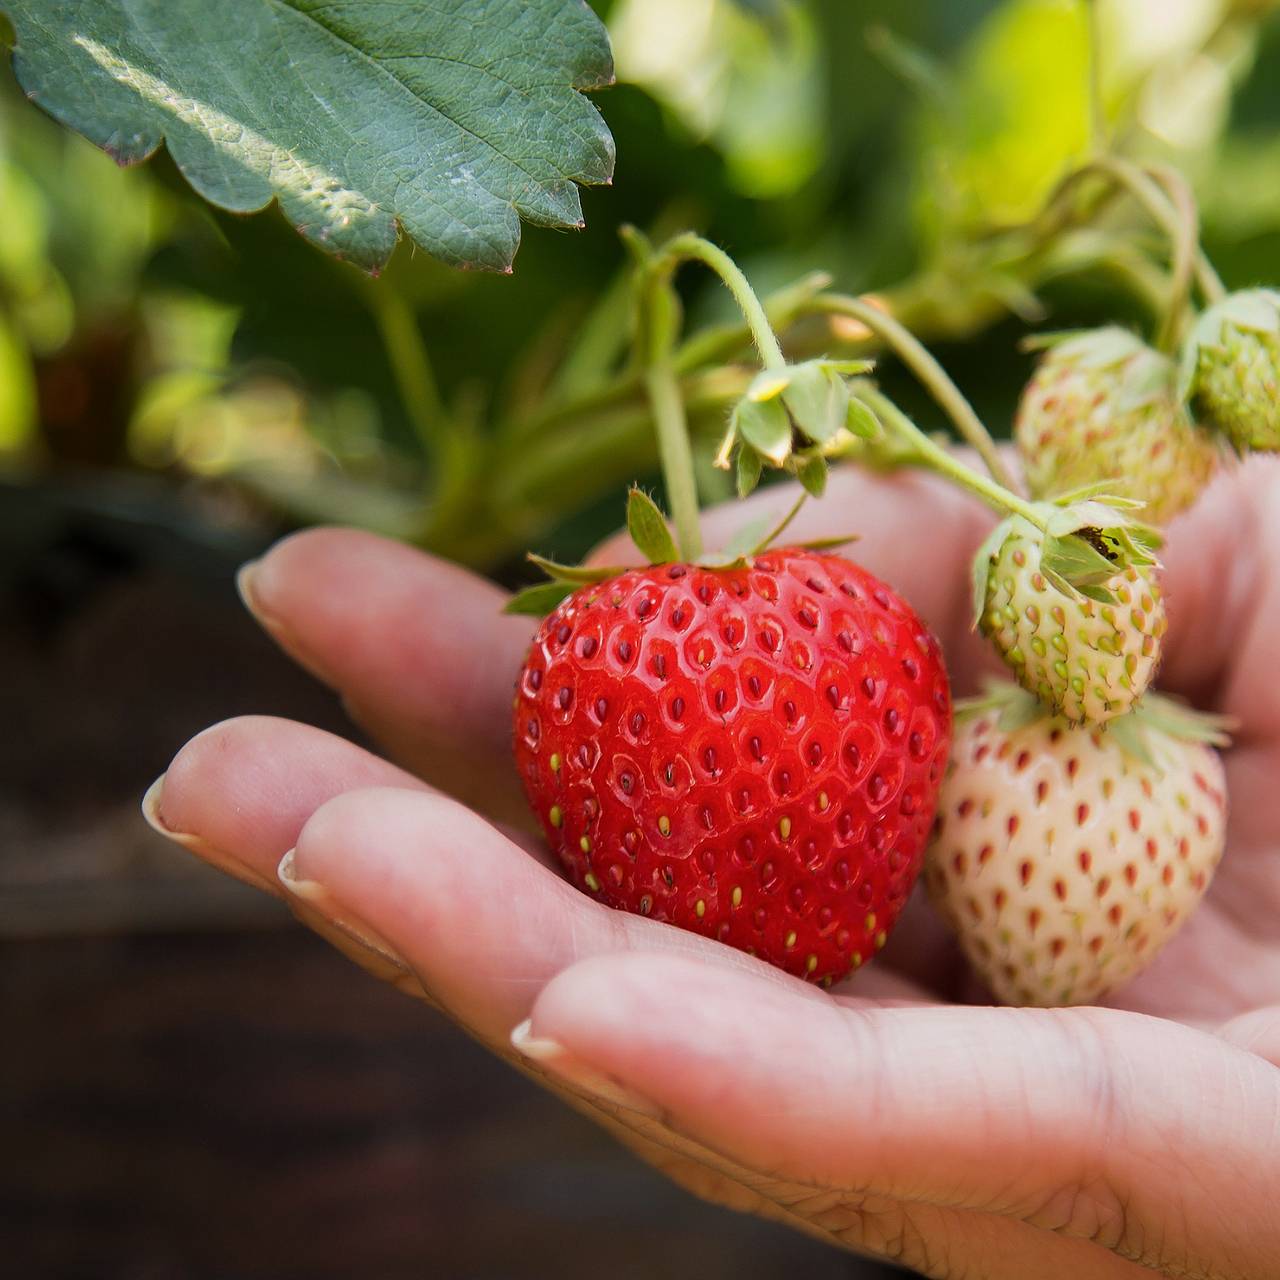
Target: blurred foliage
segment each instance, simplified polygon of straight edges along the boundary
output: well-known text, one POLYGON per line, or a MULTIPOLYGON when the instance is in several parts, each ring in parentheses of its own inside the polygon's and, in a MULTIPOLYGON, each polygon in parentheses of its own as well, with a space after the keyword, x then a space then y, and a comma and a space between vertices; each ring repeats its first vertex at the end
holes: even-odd
MULTIPOLYGON (((846 291, 877 290, 934 347, 996 433, 1002 435, 1029 362, 1016 345, 1028 323, 1146 322, 1149 314, 1130 248, 1142 218, 1126 206, 1050 245, 996 232, 1028 220, 1065 169, 1089 147, 1084 0, 768 0, 620 0, 596 5, 613 31, 621 84, 596 98, 618 142, 614 186, 583 192, 586 232, 527 231, 513 277, 454 272, 404 244, 376 280, 309 247, 274 210, 247 219, 215 211, 191 195, 164 155, 126 172, 23 100, 10 82, 0 99, 0 468, 34 478, 135 472, 198 493, 232 497, 225 509, 287 525, 338 519, 397 534, 510 576, 524 546, 571 557, 618 521, 624 482, 656 472, 646 410, 626 364, 630 310, 618 227, 627 221, 660 232, 690 224, 725 245, 766 293, 821 267, 846 291)), ((1262 0, 1100 0, 1107 123, 1128 154, 1175 162, 1192 176, 1203 204, 1207 246, 1232 286, 1280 280, 1280 13, 1262 0)), ((690 370, 692 422, 710 448, 736 389, 733 348, 690 370)), ((680 277, 691 328, 732 320, 720 291, 694 270, 680 277)), ((809 353, 858 348, 862 336, 829 320, 796 323, 787 339, 809 353)), ((884 386, 928 428, 938 417, 900 371, 885 362, 884 386)), ((723 493, 703 451, 707 493, 723 493)))

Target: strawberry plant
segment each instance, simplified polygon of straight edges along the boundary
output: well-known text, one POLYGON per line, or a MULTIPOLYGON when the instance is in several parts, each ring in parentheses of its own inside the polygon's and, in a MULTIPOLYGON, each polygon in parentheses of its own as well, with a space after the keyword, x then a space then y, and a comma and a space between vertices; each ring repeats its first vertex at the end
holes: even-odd
MULTIPOLYGON (((534 553, 548 580, 519 592, 509 610, 543 618, 517 680, 513 722, 515 762, 537 824, 575 886, 607 904, 705 934, 819 983, 845 978, 885 945, 934 838, 928 879, 974 966, 1001 998, 1035 1002, 1092 1000, 1147 962, 1194 907, 1220 854, 1225 793, 1213 750, 1223 726, 1199 726, 1155 696, 1166 626, 1159 557, 1163 527, 1188 510, 1236 453, 1277 449, 1278 294, 1267 286, 1229 294, 1200 244, 1199 213, 1188 182, 1174 167, 1132 159, 1115 146, 1094 60, 1092 130, 1052 173, 1020 173, 987 226, 958 198, 936 259, 911 280, 873 295, 834 288, 834 273, 810 269, 761 297, 731 256, 668 209, 621 233, 627 259, 611 284, 529 354, 500 404, 464 385, 442 395, 409 299, 385 280, 343 277, 378 333, 411 432, 427 463, 422 488, 334 483, 337 509, 473 564, 506 566, 573 514, 660 469, 669 516, 639 487, 630 488, 626 523, 643 564, 574 564, 534 553), (789 544, 784 536, 802 502, 823 500, 832 466, 929 470, 989 507, 995 526, 972 556, 973 621, 1017 683, 962 720, 949 773, 953 710, 944 656, 910 603, 834 545, 789 544), (1040 320, 1044 281, 1103 269, 1117 275, 1148 315, 1045 338, 1005 451, 925 339, 972 334, 998 314, 1040 320), (776 515, 705 548, 700 505, 782 480, 796 486, 776 515), (922 429, 890 388, 898 364, 952 426, 962 449, 922 429), (709 268, 740 313, 727 321, 676 281, 687 263, 709 268)), ((453 0, 444 6, 240 0, 221 6, 214 31, 201 4, 10 0, 16 81, 37 104, 128 165, 166 147, 175 171, 219 210, 246 214, 273 201, 306 242, 376 277, 403 235, 442 265, 510 273, 524 220, 550 229, 583 227, 581 187, 612 180, 615 142, 588 93, 613 81, 612 53, 604 23, 580 0, 453 0)), ((907 77, 937 85, 918 54, 881 32, 880 53, 907 77)), ((324 484, 308 473, 289 497, 311 515, 325 515, 324 484)), ((981 187, 991 157, 955 166, 981 187)), ((917 554, 929 556, 929 519, 920 513, 917 554)), ((956 141, 939 125, 938 155, 956 141)))

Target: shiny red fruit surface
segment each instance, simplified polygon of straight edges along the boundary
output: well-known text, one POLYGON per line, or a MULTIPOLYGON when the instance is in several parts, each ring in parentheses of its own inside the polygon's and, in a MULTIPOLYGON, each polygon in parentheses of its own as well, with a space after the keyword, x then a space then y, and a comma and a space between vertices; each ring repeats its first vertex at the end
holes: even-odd
POLYGON ((576 591, 542 622, 519 677, 514 718, 516 760, 531 806, 575 886, 609 904, 708 935, 816 982, 841 978, 881 948, 919 872, 951 741, 951 707, 947 677, 938 645, 909 606, 879 579, 838 555, 780 548, 732 570, 677 564, 638 569, 576 591))

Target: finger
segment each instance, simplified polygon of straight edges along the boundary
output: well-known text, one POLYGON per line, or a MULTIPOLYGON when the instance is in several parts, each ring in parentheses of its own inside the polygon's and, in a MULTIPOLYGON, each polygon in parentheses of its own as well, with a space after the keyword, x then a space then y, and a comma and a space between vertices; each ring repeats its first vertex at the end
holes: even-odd
POLYGON ((1254 1010, 1227 1021, 1217 1029, 1217 1034, 1229 1043, 1256 1055, 1280 1069, 1280 1004, 1254 1010))
POLYGON ((455 566, 369 533, 319 528, 289 537, 241 572, 241 591, 250 610, 288 653, 340 693, 352 714, 407 768, 490 815, 528 822, 510 752, 511 702, 515 678, 532 633, 531 621, 501 614, 507 596, 496 587, 455 566))
POLYGON ((1242 735, 1280 737, 1280 697, 1270 676, 1262 671, 1280 614, 1280 576, 1273 567, 1280 552, 1280 466, 1277 459, 1255 457, 1222 473, 1193 508, 1171 525, 1161 557, 1165 567, 1162 581, 1171 625, 1164 649, 1159 683, 1201 704, 1240 717, 1242 735))
MULTIPOLYGON (((705 937, 603 906, 533 860, 482 819, 444 796, 400 790, 377 789, 343 794, 321 807, 300 832, 290 868, 293 878, 320 887, 334 914, 387 942, 443 1006, 487 1043, 505 1047, 511 1027, 526 1016, 539 989, 556 973, 582 958, 621 950, 658 949, 758 973, 765 986, 777 983, 793 990, 793 999, 817 998, 816 989, 705 937)), ((311 902, 321 900, 320 890, 309 890, 311 902)))
POLYGON ((273 717, 243 716, 214 725, 189 741, 148 793, 143 812, 158 831, 216 866, 278 896, 276 868, 283 854, 293 847, 305 822, 321 804, 344 791, 373 786, 397 786, 421 791, 425 783, 343 738, 312 727, 273 717))
POLYGON ((531 1035, 563 1046, 576 1058, 651 1103, 674 1127, 732 1159, 811 1186, 855 1188, 898 1198, 1000 1215, 1071 1238, 1091 1240, 1148 1266, 1192 1271, 1214 1258, 1222 1274, 1269 1274, 1280 1266, 1280 1223, 1275 1216, 1280 1075, 1273 1067, 1206 1035, 1154 1019, 1100 1010, 1049 1011, 951 1008, 847 1009, 832 1001, 795 1001, 787 990, 744 973, 697 965, 676 956, 607 956, 575 966, 548 983, 533 1009, 531 1035))
MULTIPOLYGON (((832 469, 824 498, 805 504, 781 541, 791 543, 844 534, 858 539, 839 551, 876 574, 908 600, 941 643, 957 694, 973 692, 982 674, 995 669, 987 648, 973 631, 969 567, 972 556, 996 517, 953 485, 922 471, 903 471, 888 475, 874 474, 850 465, 832 469)), ((800 493, 797 485, 787 484, 763 489, 746 501, 725 504, 703 513, 703 528, 707 546, 716 548, 741 527, 771 512, 782 518, 800 493)), ((634 563, 638 553, 624 535, 617 535, 592 554, 597 563, 634 563)))

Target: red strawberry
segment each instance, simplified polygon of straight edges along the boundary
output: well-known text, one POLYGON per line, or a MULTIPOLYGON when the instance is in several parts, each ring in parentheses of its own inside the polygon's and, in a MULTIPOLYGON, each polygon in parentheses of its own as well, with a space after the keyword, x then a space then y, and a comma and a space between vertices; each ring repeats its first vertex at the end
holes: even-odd
POLYGON ((949 748, 951 712, 948 684, 938 645, 909 606, 870 573, 835 555, 787 548, 765 552, 725 569, 667 562, 580 587, 543 621, 520 676, 515 704, 515 755, 530 803, 575 885, 609 904, 706 934, 818 982, 842 977, 881 948, 919 872, 949 748))

